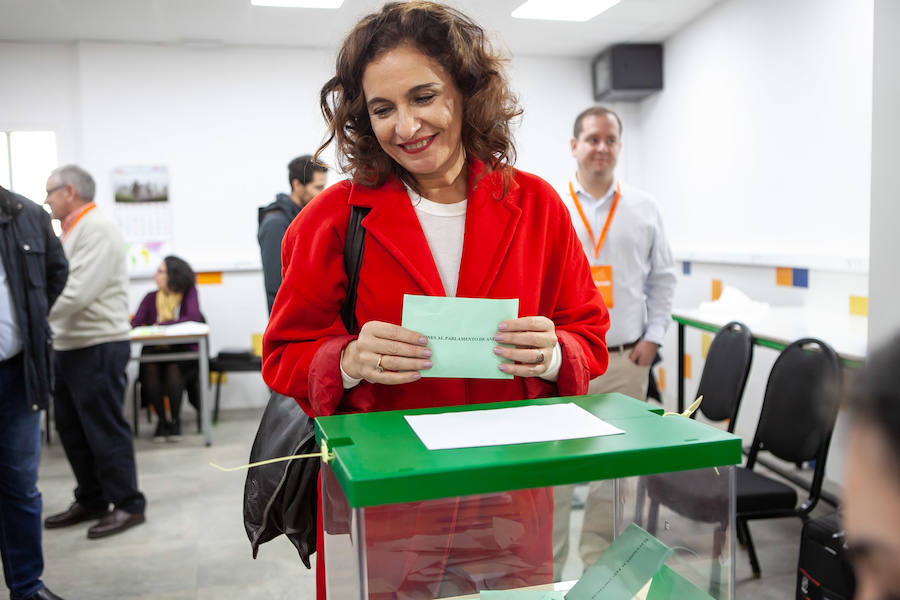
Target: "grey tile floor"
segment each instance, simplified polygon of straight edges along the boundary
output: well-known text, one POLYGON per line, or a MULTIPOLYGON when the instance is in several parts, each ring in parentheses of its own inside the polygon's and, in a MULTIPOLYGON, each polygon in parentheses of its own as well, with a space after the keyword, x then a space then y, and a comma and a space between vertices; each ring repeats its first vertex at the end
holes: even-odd
MULTIPOLYGON (((85 534, 88 524, 44 532, 45 570, 44 579, 48 586, 67 600, 146 600, 279 599, 306 600, 315 598, 314 573, 303 568, 292 545, 281 537, 261 547, 258 560, 253 561, 243 528, 241 509, 244 472, 222 473, 207 465, 211 461, 227 466, 245 463, 261 411, 224 411, 213 433, 213 445, 207 448, 198 434, 188 434, 177 444, 153 444, 149 436, 153 429, 145 424, 136 445, 140 486, 148 498, 147 522, 122 534, 99 540, 88 540, 85 534)), ((744 550, 737 551, 736 597, 741 599, 778 600, 793 598, 800 529, 799 519, 784 519, 750 524, 763 568, 763 578, 753 580, 744 550)), ((44 496, 44 516, 66 508, 72 500, 73 478, 57 438, 43 451, 39 486, 44 496)), ((185 408, 186 429, 193 428, 193 414, 185 408)))

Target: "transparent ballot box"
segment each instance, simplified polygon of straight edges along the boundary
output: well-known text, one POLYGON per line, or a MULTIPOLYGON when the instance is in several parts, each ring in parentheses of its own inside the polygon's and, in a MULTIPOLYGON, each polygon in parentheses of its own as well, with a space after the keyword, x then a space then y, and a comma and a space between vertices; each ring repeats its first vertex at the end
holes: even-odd
MULTIPOLYGON (((321 470, 324 552, 326 589, 330 600, 417 600, 471 598, 522 599, 732 599, 734 595, 734 466, 741 461, 740 438, 677 414, 663 416, 661 408, 618 394, 600 395, 322 417, 316 419, 317 438, 330 455, 321 470), (545 441, 429 450, 411 426, 407 416, 523 407, 573 404, 588 413, 571 430, 597 418, 623 431, 617 434, 545 441)), ((511 420, 509 428, 522 427, 519 421, 511 420)), ((463 417, 486 417, 473 412, 463 417)))

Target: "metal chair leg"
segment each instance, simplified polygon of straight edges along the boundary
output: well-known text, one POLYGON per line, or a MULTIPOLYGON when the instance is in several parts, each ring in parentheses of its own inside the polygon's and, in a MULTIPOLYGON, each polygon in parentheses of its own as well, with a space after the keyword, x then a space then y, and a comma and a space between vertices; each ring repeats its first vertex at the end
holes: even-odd
POLYGON ((221 383, 222 373, 219 373, 217 379, 216 384, 216 388, 214 404, 214 409, 212 421, 214 425, 218 423, 219 411, 220 399, 221 383))
POLYGON ((659 502, 655 499, 651 498, 647 518, 647 530, 651 535, 655 535, 658 528, 659 502))
POLYGON ((724 527, 720 525, 714 532, 711 574, 710 573, 709 595, 715 598, 719 596, 720 588, 723 580, 722 573, 723 568, 721 560, 721 556, 726 543, 727 536, 724 527))
POLYGON ((741 523, 744 529, 745 542, 752 569, 753 577, 757 579, 761 577, 761 571, 749 527, 745 519, 738 522, 741 523))

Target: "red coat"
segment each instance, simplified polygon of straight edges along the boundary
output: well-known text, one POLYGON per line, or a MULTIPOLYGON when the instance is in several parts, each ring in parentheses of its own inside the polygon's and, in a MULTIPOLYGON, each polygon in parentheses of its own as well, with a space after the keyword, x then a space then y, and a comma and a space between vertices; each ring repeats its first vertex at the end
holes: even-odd
MULTIPOLYGON (((589 380, 605 372, 608 356, 604 342, 610 316, 593 282, 584 252, 571 224, 570 215, 551 186, 534 175, 515 170, 509 191, 501 200, 502 182, 497 172, 477 180, 484 165, 471 160, 465 230, 457 291, 458 297, 519 298, 519 316, 544 315, 554 322, 563 360, 556 384, 537 378, 494 380, 424 378, 406 385, 388 386, 363 382, 345 394, 339 368, 340 352, 355 337, 347 334, 339 315, 348 286, 342 254, 351 204, 372 208, 362 222, 367 234, 357 293, 356 317, 360 325, 372 320, 400 324, 403 294, 445 295, 437 267, 403 184, 394 178, 376 190, 345 181, 331 186, 308 204, 288 229, 282 247, 283 282, 276 297, 263 342, 263 378, 274 391, 293 397, 312 416, 340 413, 460 405, 587 393, 589 380)), ((511 493, 513 504, 529 523, 520 544, 505 544, 521 554, 540 554, 540 568, 529 558, 531 582, 544 583, 552 576, 551 521, 545 490, 511 493), (545 513, 535 526, 534 512, 545 513)), ((418 534, 446 533, 446 525, 423 518, 415 524, 418 534)), ((370 548, 385 540, 374 539, 381 527, 370 523, 366 540, 370 548)), ((414 522, 406 505, 406 523, 414 522)), ((382 528, 386 536, 391 535, 391 527, 382 528)))

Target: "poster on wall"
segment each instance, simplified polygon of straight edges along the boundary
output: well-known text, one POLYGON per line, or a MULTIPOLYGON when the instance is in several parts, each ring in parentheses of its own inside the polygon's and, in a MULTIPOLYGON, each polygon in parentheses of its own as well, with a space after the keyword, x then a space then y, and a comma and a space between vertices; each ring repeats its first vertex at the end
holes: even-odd
POLYGON ((115 199, 115 213, 126 241, 129 273, 133 276, 151 276, 163 258, 172 252, 172 216, 169 195, 169 179, 168 168, 164 166, 134 166, 115 168, 112 174, 112 183, 115 199))

